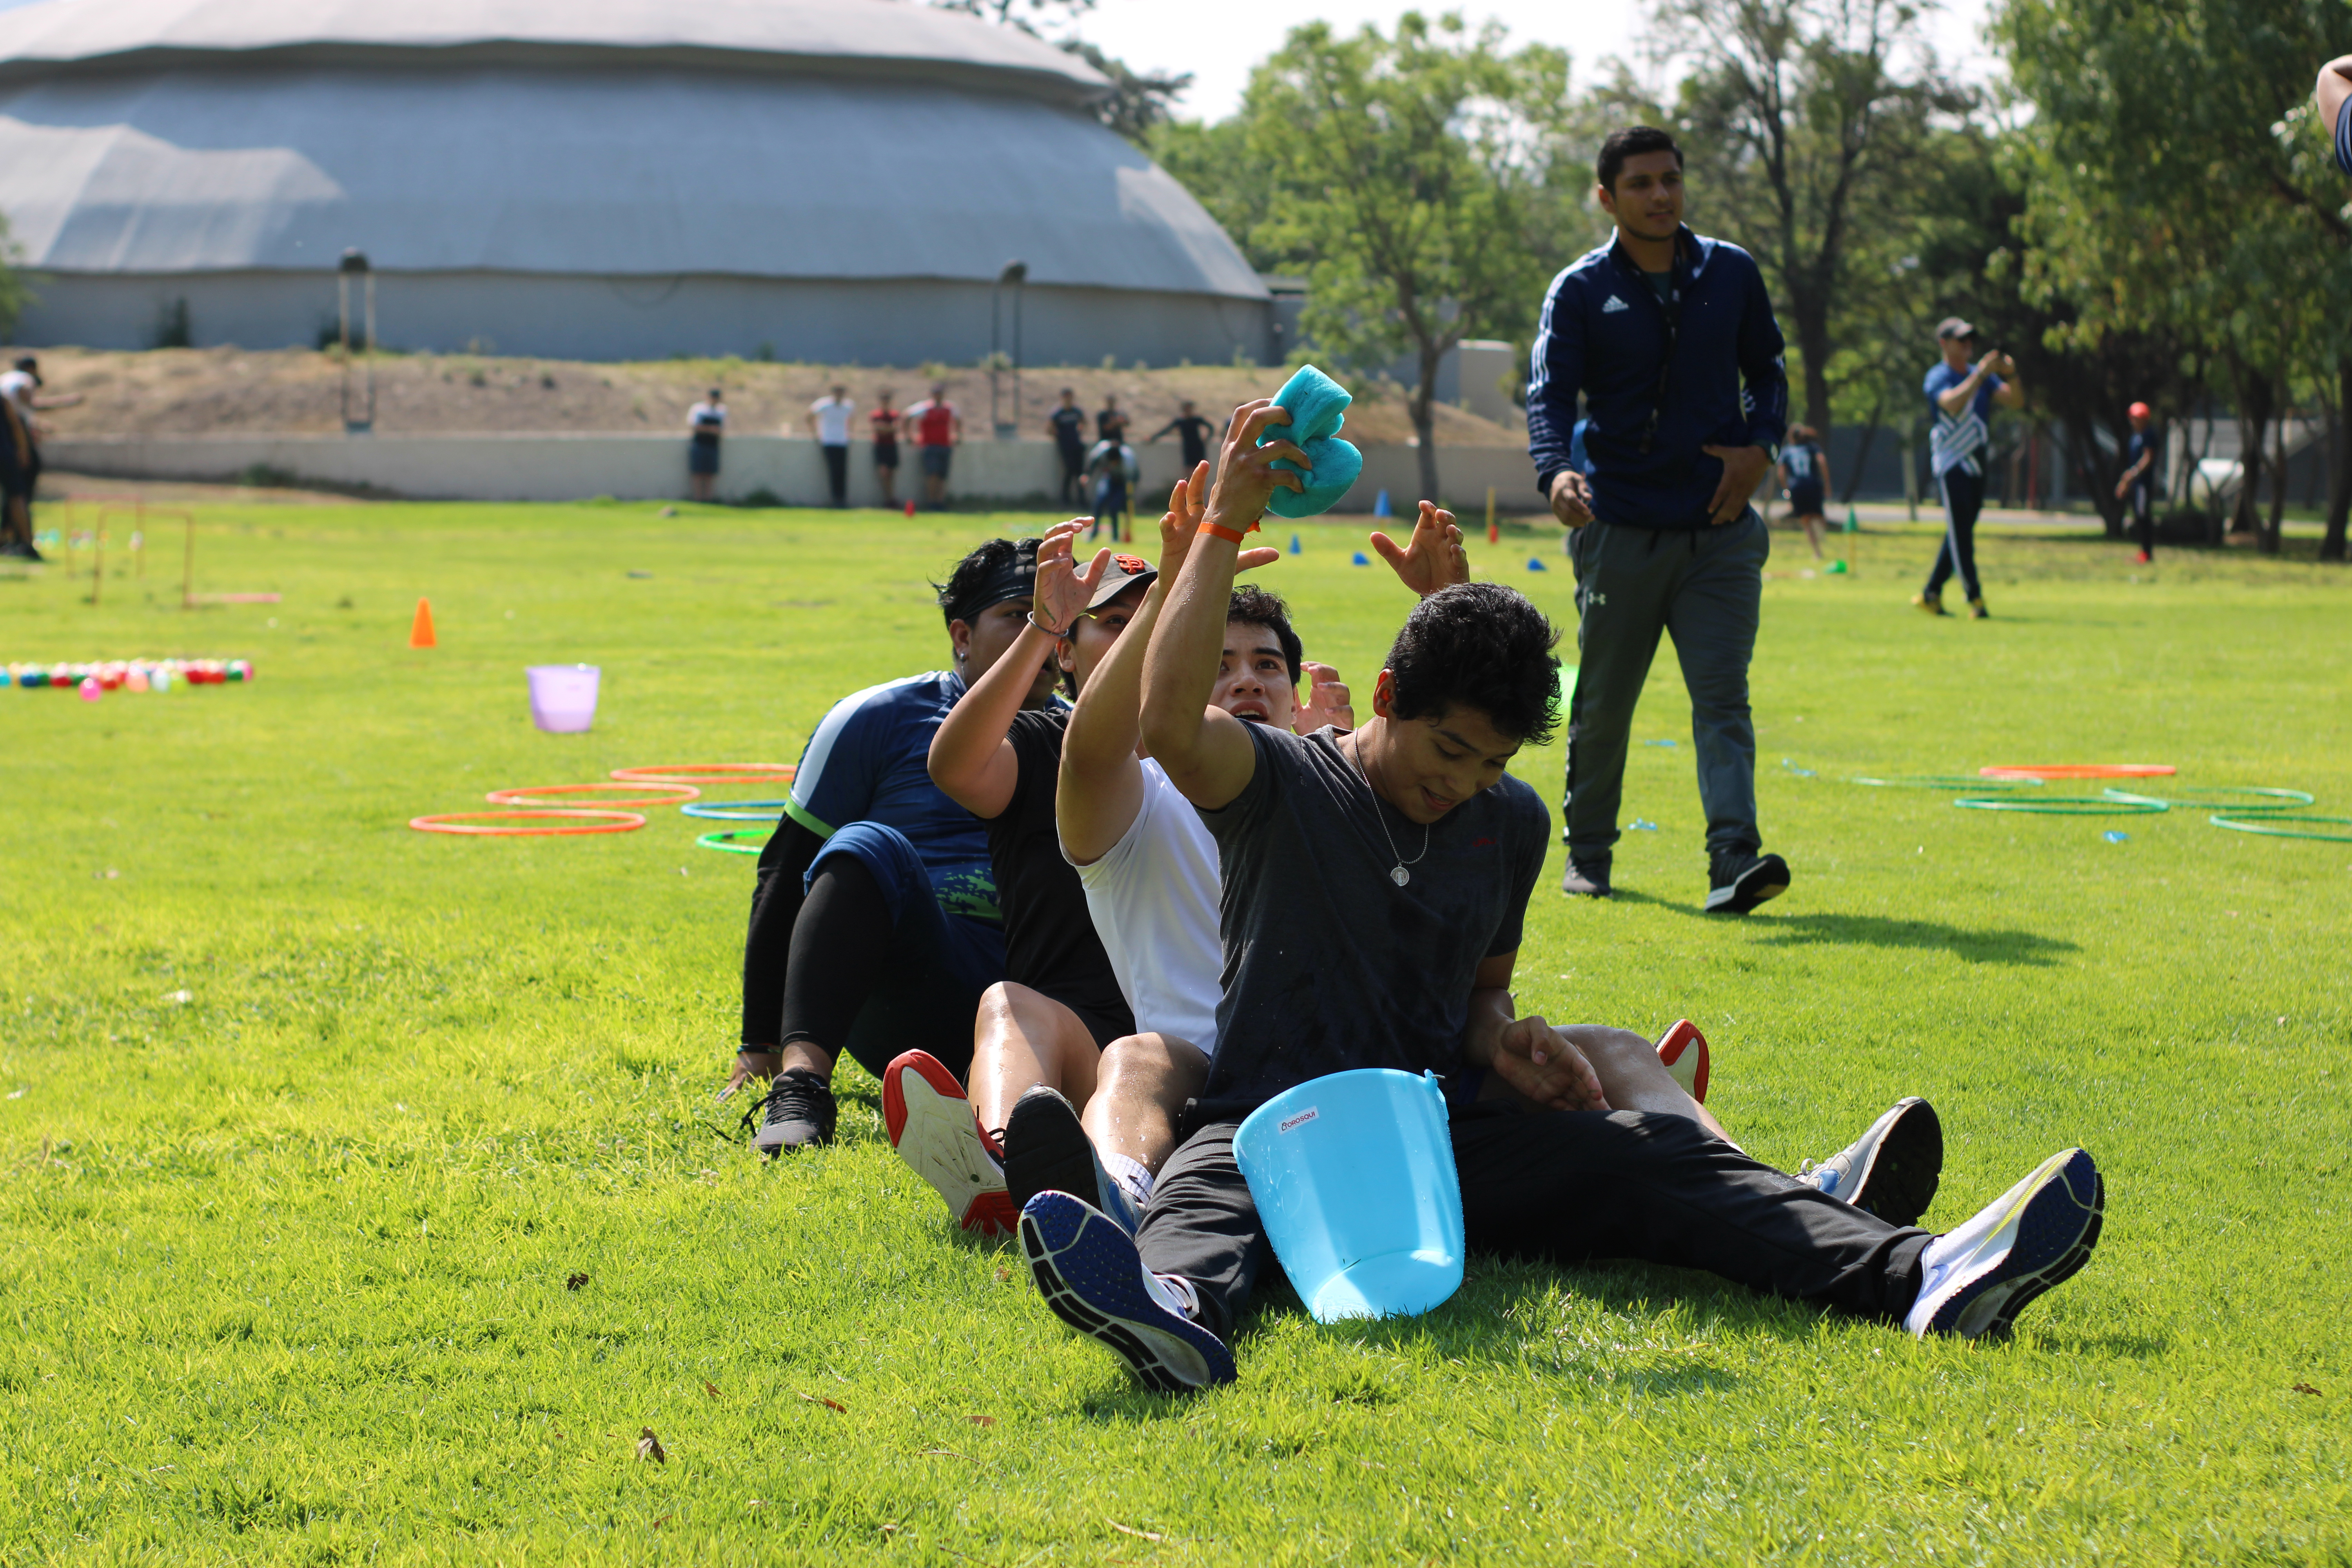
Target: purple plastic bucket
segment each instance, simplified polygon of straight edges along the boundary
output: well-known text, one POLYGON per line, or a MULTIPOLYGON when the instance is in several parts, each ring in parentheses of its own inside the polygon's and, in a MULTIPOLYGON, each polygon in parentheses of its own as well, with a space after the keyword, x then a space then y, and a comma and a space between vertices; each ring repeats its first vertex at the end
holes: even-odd
POLYGON ((597 702, 601 672, 598 667, 581 664, 528 667, 530 710, 534 724, 543 731, 560 733, 586 731, 591 728, 597 702))

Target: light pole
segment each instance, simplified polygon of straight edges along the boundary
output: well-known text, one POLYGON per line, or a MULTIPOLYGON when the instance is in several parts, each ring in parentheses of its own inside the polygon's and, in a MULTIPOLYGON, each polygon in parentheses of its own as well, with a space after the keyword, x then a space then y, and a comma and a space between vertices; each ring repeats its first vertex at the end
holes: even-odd
POLYGON ((1027 269, 1025 262, 1017 259, 1007 262, 1002 269, 992 294, 992 346, 991 360, 992 423, 998 440, 1008 440, 1017 437, 1020 414, 1020 381, 1023 295, 1027 269), (1001 304, 1003 289, 1009 285, 1013 289, 1013 351, 1010 363, 1013 374, 1013 421, 1008 424, 999 417, 997 372, 1003 359, 1001 349, 1001 304))
POLYGON ((341 411, 347 435, 371 432, 375 405, 373 357, 376 338, 374 277, 365 254, 355 248, 344 249, 338 268, 339 327, 342 364, 341 411), (364 412, 355 418, 350 373, 352 342, 351 281, 355 274, 363 279, 363 346, 367 358, 364 384, 364 412))

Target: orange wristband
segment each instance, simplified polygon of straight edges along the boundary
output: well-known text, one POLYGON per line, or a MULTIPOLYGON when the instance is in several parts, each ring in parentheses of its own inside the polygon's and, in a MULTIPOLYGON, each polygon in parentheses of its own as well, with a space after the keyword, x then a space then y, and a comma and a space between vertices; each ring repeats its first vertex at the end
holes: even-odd
MULTIPOLYGON (((1209 535, 1237 544, 1243 543, 1245 532, 1232 530, 1213 522, 1204 521, 1198 529, 1198 533, 1209 535)), ((1253 522, 1250 531, 1255 531, 1259 524, 1253 522)))

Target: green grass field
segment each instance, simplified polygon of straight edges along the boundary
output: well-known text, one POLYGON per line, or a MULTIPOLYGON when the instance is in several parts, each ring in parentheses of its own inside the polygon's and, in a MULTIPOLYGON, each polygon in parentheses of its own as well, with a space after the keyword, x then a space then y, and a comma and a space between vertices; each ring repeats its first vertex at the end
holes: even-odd
MULTIPOLYGON (((281 592, 283 603, 181 612, 167 583, 110 577, 101 608, 59 570, 0 576, 0 659, 249 656, 257 682, 149 697, 0 690, 0 1562, 795 1562, 881 1553, 937 1563, 1537 1562, 2352 1563, 2352 1266, 2345 1256, 2352 845, 2252 838, 2207 826, 2203 812, 2090 820, 1958 811, 1937 794, 1853 786, 1850 775, 2059 760, 2173 762, 2180 786, 2295 785, 2352 816, 2352 576, 2312 564, 2172 553, 2152 571, 2087 538, 1987 538, 1990 622, 1927 621, 1906 606, 1935 539, 1927 529, 1841 538, 1856 574, 1800 579, 1801 542, 1780 537, 1754 676, 1765 830, 1797 869, 1790 895, 1744 923, 1707 920, 1685 700, 1663 652, 1633 761, 1613 905, 1537 895, 1518 981, 1523 1009, 1655 1031, 1685 1014, 1715 1042, 1714 1110, 1764 1159, 1826 1155, 1900 1094, 1929 1095, 1949 1139, 1935 1224, 1954 1224, 2055 1147, 2089 1146, 2110 1184, 2102 1249, 2004 1344, 1922 1343, 1668 1269, 1474 1263, 1454 1300, 1412 1322, 1318 1328, 1278 1287, 1240 1335, 1241 1383, 1194 1399, 1150 1397, 1046 1313, 1007 1248, 967 1241, 887 1147, 875 1083, 847 1069, 840 1145, 766 1167, 718 1135, 751 862, 693 847, 699 824, 658 808, 640 833, 566 840, 465 841, 407 831, 411 815, 469 809, 494 786, 594 780, 617 765, 792 758, 833 698, 944 657, 925 584, 982 532, 1035 521, 584 507, 211 505, 201 511, 199 588, 281 592), (549 737, 528 722, 522 666, 574 659, 605 672, 595 731, 549 737), (417 595, 433 597, 441 647, 404 647, 417 595), (635 1457, 651 1426, 668 1462, 635 1457)), ((1367 682, 1407 602, 1383 571, 1348 565, 1361 531, 1323 524, 1265 577, 1292 598, 1311 652, 1367 682)), ((1473 559, 1573 626, 1557 533, 1515 532, 1473 559)), ((1515 768, 1556 802, 1557 748, 1515 768)))

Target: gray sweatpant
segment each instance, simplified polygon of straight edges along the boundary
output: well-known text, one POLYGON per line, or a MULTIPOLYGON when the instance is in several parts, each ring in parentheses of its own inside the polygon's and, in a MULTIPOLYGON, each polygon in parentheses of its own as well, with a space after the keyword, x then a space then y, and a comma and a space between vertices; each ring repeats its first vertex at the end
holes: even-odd
POLYGON ((1767 527, 1753 508, 1736 522, 1693 531, 1665 531, 1594 521, 1576 532, 1570 545, 1578 585, 1580 668, 1569 717, 1563 840, 1576 861, 1606 865, 1614 843, 1633 718, 1663 630, 1671 634, 1693 708, 1693 738, 1709 850, 1760 847, 1754 784, 1755 745, 1747 678, 1759 620, 1761 574, 1769 549, 1767 527))

